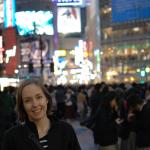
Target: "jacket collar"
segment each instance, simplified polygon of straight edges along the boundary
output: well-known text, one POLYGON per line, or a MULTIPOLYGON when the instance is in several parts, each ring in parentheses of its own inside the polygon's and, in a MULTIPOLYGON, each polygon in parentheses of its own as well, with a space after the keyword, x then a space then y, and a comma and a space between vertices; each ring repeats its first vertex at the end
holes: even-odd
MULTIPOLYGON (((38 138, 38 131, 36 126, 34 122, 31 121, 27 118, 26 117, 25 124, 38 138)), ((49 119, 51 123, 51 130, 53 128, 54 124, 58 122, 58 119, 56 117, 52 116, 48 116, 49 119)))

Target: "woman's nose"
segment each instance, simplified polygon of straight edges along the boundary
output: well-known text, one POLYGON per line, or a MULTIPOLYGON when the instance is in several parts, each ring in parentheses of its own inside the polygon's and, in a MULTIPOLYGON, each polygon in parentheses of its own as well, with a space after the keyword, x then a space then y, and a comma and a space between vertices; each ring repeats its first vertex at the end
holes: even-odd
POLYGON ((32 106, 34 107, 38 106, 38 101, 34 98, 32 102, 32 106))

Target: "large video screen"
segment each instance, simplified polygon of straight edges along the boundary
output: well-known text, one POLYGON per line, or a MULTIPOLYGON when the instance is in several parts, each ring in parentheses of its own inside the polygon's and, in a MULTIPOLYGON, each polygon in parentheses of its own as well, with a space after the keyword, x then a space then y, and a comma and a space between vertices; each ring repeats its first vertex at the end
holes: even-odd
POLYGON ((112 0, 112 22, 115 23, 121 23, 131 21, 137 20, 150 19, 150 0, 112 0))
POLYGON ((16 25, 19 35, 25 35, 38 34, 43 35, 41 34, 52 35, 54 34, 53 25, 53 15, 51 11, 20 11, 22 12, 17 12, 15 13, 16 25))
POLYGON ((80 8, 68 7, 58 7, 58 11, 57 22, 58 32, 63 34, 76 33, 80 33, 81 31, 81 19, 80 8))

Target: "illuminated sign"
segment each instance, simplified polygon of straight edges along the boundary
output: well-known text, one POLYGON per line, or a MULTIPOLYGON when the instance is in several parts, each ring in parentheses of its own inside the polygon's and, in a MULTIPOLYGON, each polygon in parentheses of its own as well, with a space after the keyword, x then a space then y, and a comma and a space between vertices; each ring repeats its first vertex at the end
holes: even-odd
MULTIPOLYGON (((26 42, 22 42, 21 45, 21 51, 20 49, 21 53, 20 52, 21 56, 21 61, 22 65, 24 63, 29 63, 31 59, 33 63, 33 64, 38 65, 36 66, 40 65, 41 55, 40 43, 37 39, 36 41, 26 42)), ((49 55, 49 49, 48 44, 49 44, 47 40, 43 40, 42 43, 43 47, 42 52, 42 58, 44 61, 44 63, 48 63, 49 55)))
POLYGON ((66 50, 55 50, 55 55, 59 57, 60 56, 66 56, 67 55, 66 50))
POLYGON ((81 31, 81 21, 80 8, 68 7, 59 7, 58 10, 57 21, 58 19, 57 23, 58 31, 60 33, 66 34, 73 33, 80 33, 81 31))
POLYGON ((5 54, 6 52, 6 63, 10 63, 9 62, 10 57, 15 57, 16 55, 16 46, 12 46, 14 47, 11 49, 6 50, 5 54))
POLYGON ((58 6, 80 6, 84 4, 84 0, 53 0, 51 1, 57 3, 58 6))
POLYGON ((15 0, 4 0, 4 27, 6 28, 10 27, 14 27, 15 25, 15 0))
POLYGON ((3 31, 3 38, 5 45, 4 44, 5 54, 6 54, 5 59, 4 57, 6 63, 5 64, 5 75, 8 76, 12 76, 14 75, 14 71, 17 67, 18 57, 18 55, 16 55, 20 53, 17 53, 17 49, 16 45, 17 45, 16 33, 16 29, 14 28, 13 28, 9 27, 11 28, 5 28, 3 31))
POLYGON ((3 9, 3 4, 4 3, 0 2, 0 24, 3 23, 4 16, 3 9))
POLYGON ((16 12, 15 15, 16 25, 19 35, 23 35, 36 34, 42 34, 51 35, 55 34, 52 32, 54 32, 53 25, 53 15, 51 11, 19 11, 21 12, 16 12), (25 19, 28 18, 28 21, 25 19))

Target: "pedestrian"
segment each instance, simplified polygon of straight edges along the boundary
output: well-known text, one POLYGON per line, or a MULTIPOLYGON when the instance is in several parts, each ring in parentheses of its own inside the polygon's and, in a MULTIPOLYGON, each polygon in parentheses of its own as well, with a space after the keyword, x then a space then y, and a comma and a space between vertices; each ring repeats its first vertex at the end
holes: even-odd
POLYGON ((118 107, 117 98, 116 100, 117 95, 116 95, 115 91, 109 91, 105 97, 105 99, 100 106, 97 111, 96 117, 95 120, 94 133, 95 143, 99 145, 100 146, 100 150, 117 150, 118 134, 118 127, 117 123, 118 117, 117 113, 118 107))
POLYGON ((150 101, 145 101, 142 99, 138 97, 136 98, 138 99, 132 99, 135 101, 130 102, 131 110, 129 114, 128 115, 128 120, 132 120, 134 119, 135 128, 136 138, 135 143, 136 141, 136 150, 150 150, 150 101))
POLYGON ((0 146, 1 148, 1 144, 3 136, 6 130, 13 126, 16 122, 16 114, 14 108, 15 110, 15 101, 13 97, 12 93, 10 93, 10 88, 12 87, 6 87, 5 86, 4 91, 0 91, 0 146))
POLYGON ((80 147, 75 133, 72 127, 72 126, 65 122, 54 119, 51 114, 50 116, 51 111, 52 101, 47 89, 46 88, 39 80, 34 79, 30 79, 22 82, 19 87, 17 92, 16 101, 16 111, 17 111, 20 124, 8 130, 5 134, 2 145, 2 150, 43 150, 76 150, 80 150, 80 147))

